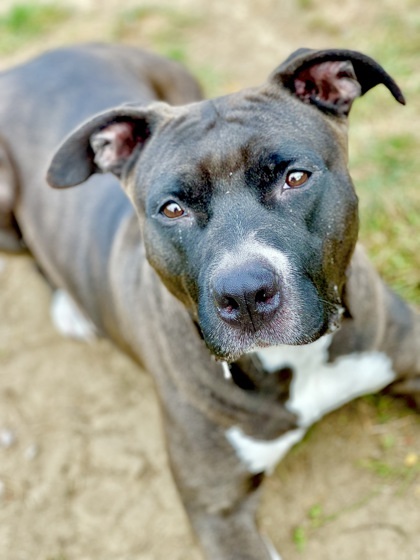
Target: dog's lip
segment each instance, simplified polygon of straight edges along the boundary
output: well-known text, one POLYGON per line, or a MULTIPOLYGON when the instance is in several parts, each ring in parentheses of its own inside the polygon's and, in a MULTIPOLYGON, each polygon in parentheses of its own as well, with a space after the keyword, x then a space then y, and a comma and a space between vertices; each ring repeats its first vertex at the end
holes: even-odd
POLYGON ((313 333, 303 336, 298 339, 279 342, 257 341, 252 341, 248 344, 243 345, 243 347, 235 349, 229 348, 215 348, 208 344, 204 336, 203 339, 212 355, 217 361, 232 363, 240 359, 243 355, 253 353, 266 348, 286 345, 295 346, 306 345, 314 342, 330 331, 328 324, 324 324, 319 330, 313 333))

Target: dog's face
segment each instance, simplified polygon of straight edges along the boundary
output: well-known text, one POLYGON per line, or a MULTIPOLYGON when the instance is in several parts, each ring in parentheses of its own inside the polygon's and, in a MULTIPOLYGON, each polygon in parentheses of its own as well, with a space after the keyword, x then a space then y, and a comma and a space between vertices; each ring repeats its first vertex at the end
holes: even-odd
MULTIPOLYGON (((124 108, 86 126, 72 142, 89 141, 90 169, 81 172, 81 177, 92 172, 95 166, 119 174, 139 216, 148 259, 170 291, 184 303, 197 323, 211 352, 219 358, 231 361, 256 348, 280 344, 301 344, 313 341, 337 327, 342 310, 341 299, 347 268, 357 237, 357 200, 346 166, 346 116, 352 101, 362 90, 351 65, 341 59, 307 61, 315 55, 309 51, 288 61, 260 88, 179 108, 157 105, 148 109, 124 108)), ((63 166, 65 143, 53 165, 49 180, 56 186, 65 186, 80 180, 56 178, 63 166)))
POLYGON ((186 108, 171 118, 149 142, 131 176, 129 194, 140 216, 148 259, 168 287, 190 310, 199 325, 207 345, 219 357, 232 360, 255 347, 279 344, 298 344, 313 341, 337 323, 341 309, 340 298, 346 270, 357 237, 357 200, 346 170, 346 158, 334 129, 314 108, 281 95, 273 97, 264 88, 213 101, 206 101, 186 108))

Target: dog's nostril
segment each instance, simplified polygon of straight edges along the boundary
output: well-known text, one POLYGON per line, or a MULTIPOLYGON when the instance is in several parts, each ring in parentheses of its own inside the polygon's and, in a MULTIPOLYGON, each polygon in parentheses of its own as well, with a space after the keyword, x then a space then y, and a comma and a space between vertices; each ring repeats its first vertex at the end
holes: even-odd
POLYGON ((220 307, 224 309, 227 313, 233 313, 233 312, 238 310, 239 309, 239 305, 237 301, 233 298, 228 296, 224 296, 223 298, 222 296, 220 303, 220 307))
POLYGON ((255 297, 255 301, 257 304, 260 303, 270 303, 270 302, 273 298, 274 294, 265 289, 261 289, 256 293, 255 297))

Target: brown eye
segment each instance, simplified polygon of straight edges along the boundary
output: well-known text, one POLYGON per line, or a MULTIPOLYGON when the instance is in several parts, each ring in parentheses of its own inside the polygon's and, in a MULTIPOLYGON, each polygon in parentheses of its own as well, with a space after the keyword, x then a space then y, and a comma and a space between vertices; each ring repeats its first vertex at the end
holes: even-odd
POLYGON ((296 188, 301 186, 307 182, 310 176, 309 172, 301 171, 292 171, 287 174, 285 184, 285 188, 296 188))
POLYGON ((177 203, 173 201, 169 201, 162 207, 161 212, 168 218, 173 219, 177 218, 182 217, 185 213, 181 206, 177 203))

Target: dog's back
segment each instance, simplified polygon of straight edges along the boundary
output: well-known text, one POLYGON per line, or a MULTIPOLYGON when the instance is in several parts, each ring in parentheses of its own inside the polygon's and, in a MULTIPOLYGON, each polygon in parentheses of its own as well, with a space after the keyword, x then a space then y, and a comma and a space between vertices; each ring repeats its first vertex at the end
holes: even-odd
POLYGON ((21 245, 16 239, 22 234, 25 246, 31 251, 54 284, 63 286, 81 301, 96 323, 101 327, 101 317, 91 293, 103 298, 107 294, 99 294, 95 288, 86 299, 80 286, 97 286, 96 275, 106 275, 106 265, 112 245, 112 239, 123 218, 134 211, 113 175, 94 176, 84 188, 59 193, 47 187, 45 179, 46 171, 53 152, 69 132, 86 119, 108 108, 128 103, 147 104, 155 100, 163 100, 173 104, 188 103, 202 97, 197 82, 178 64, 133 47, 93 44, 64 48, 46 53, 27 63, 0 74, 0 240, 1 248, 12 251, 21 245), (74 263, 68 260, 68 251, 59 247, 69 243, 67 223, 72 223, 72 242, 78 245, 77 258, 83 261, 76 275, 74 263), (86 277, 81 282, 80 273, 86 277), (74 224, 80 224, 75 231, 74 224), (92 263, 91 269, 86 263, 92 263))

